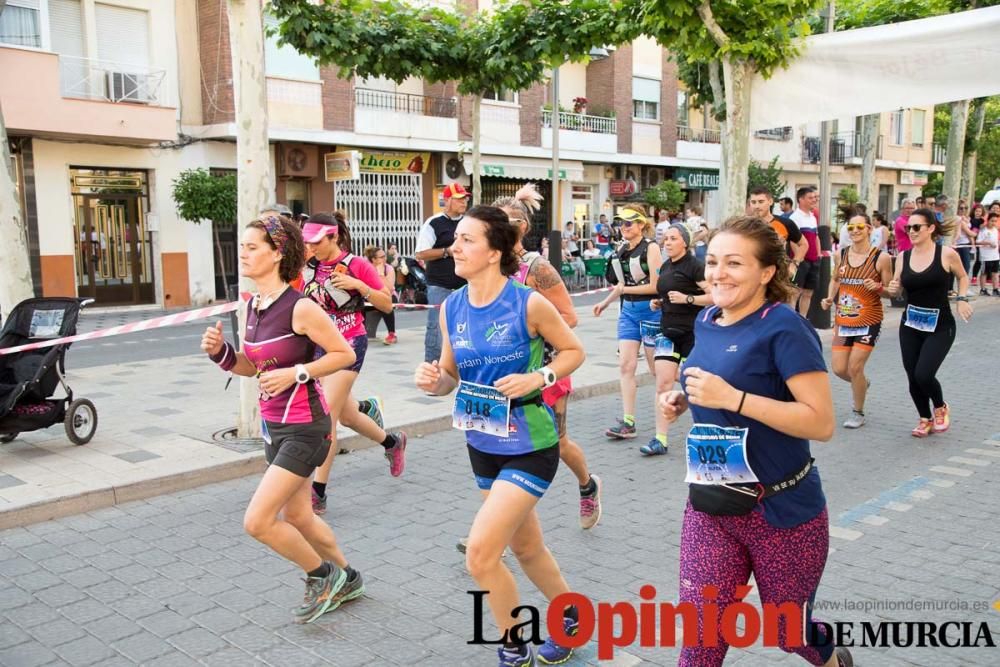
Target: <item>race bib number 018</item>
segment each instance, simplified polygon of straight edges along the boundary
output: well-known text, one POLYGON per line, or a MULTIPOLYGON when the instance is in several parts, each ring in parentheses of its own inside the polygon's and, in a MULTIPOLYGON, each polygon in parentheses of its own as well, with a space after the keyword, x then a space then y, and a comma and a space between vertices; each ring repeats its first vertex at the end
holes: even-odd
POLYGON ((748 428, 724 427, 708 424, 695 424, 689 432, 686 445, 687 467, 686 483, 713 485, 739 483, 751 483, 759 481, 748 462, 746 449, 748 428))
POLYGON ((906 326, 910 327, 917 330, 927 332, 935 332, 939 314, 939 309, 933 308, 924 308, 908 305, 906 312, 906 326))
POLYGON ((646 347, 653 347, 656 343, 656 337, 661 334, 660 322, 640 321, 640 333, 643 345, 646 347))
POLYGON ((505 438, 509 436, 510 400, 494 387, 463 381, 461 381, 458 388, 453 410, 453 428, 466 431, 477 431, 491 435, 505 438))

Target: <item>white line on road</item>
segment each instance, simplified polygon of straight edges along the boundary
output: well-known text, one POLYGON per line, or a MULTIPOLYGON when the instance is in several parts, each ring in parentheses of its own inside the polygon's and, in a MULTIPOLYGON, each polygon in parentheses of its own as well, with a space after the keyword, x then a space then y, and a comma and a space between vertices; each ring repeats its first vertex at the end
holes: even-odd
POLYGON ((859 522, 874 526, 880 526, 884 524, 890 522, 888 518, 877 515, 871 515, 862 518, 858 520, 859 522))
POLYGON ((997 458, 1000 458, 1000 451, 994 450, 988 450, 976 448, 972 448, 964 450, 968 453, 997 458))
POLYGON ((949 488, 954 486, 956 482, 952 480, 930 480, 929 484, 941 488, 949 488))
POLYGON ((829 531, 831 537, 851 541, 855 541, 864 535, 863 532, 846 528, 831 525, 829 531))
POLYGON ((950 475, 964 477, 968 477, 972 475, 973 471, 957 468, 945 466, 935 466, 930 468, 931 471, 950 475))
POLYGON ((948 461, 965 465, 969 465, 981 467, 986 467, 992 464, 989 460, 967 458, 964 457, 955 456, 949 457, 948 461))
POLYGON ((934 497, 934 493, 923 489, 914 490, 910 495, 911 498, 921 500, 926 500, 934 497))
POLYGON ((899 512, 905 512, 910 510, 913 506, 909 504, 891 501, 885 505, 885 508, 888 509, 899 512))

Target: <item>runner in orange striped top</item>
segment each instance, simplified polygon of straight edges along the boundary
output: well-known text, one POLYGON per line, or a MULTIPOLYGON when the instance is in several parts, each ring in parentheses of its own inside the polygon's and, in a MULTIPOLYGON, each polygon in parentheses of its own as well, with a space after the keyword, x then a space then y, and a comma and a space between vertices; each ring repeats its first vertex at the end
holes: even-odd
POLYGON ((883 317, 882 295, 892 276, 891 258, 879 249, 870 247, 870 239, 873 227, 868 215, 860 213, 852 216, 846 225, 852 242, 835 259, 835 268, 828 297, 822 300, 822 308, 827 309, 836 304, 835 333, 833 340, 831 360, 834 373, 843 380, 851 383, 854 403, 852 414, 842 425, 847 428, 858 428, 865 424, 864 404, 869 383, 863 370, 880 334, 883 317))

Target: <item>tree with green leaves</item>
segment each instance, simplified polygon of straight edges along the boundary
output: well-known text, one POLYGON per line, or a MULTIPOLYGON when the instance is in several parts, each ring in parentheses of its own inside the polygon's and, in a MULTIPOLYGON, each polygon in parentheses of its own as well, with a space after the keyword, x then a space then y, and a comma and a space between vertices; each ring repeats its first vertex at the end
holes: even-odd
MULTIPOLYGON (((4 244, 4 262, 3 269, 0 273, 0 319, 7 315, 18 303, 34 296, 34 287, 30 268, 25 220, 18 199, 13 175, 10 171, 11 159, 4 120, 0 108, 0 237, 4 244)), ((4 12, 5 0, 0 0, 0 15, 4 12)))
POLYGON ((678 211, 684 203, 686 199, 686 195, 677 181, 668 179, 665 179, 655 186, 647 189, 641 194, 647 203, 659 210, 678 211))
POLYGON ((783 170, 778 164, 778 156, 774 156, 766 166, 751 159, 748 170, 747 197, 753 188, 762 186, 767 188, 775 201, 781 197, 787 186, 787 182, 782 178, 783 170))
POLYGON ((817 0, 744 0, 724 2, 705 0, 690 2, 679 0, 639 0, 638 20, 642 23, 643 31, 677 54, 677 58, 685 63, 680 70, 701 76, 706 68, 715 108, 724 100, 725 119, 722 123, 722 182, 724 215, 739 214, 744 210, 748 176, 750 135, 749 114, 751 84, 754 74, 768 75, 777 68, 787 65, 799 52, 795 38, 809 33, 806 17, 817 6, 817 0))
POLYGON ((478 204, 480 195, 480 106, 484 93, 500 90, 521 91, 545 79, 552 67, 586 58, 593 47, 629 41, 639 34, 636 26, 619 20, 618 3, 601 0, 578 0, 568 3, 557 0, 526 0, 501 4, 489 12, 479 12, 468 16, 434 7, 422 7, 396 0, 331 0, 317 4, 295 0, 272 0, 271 10, 280 23, 277 32, 281 42, 318 59, 321 64, 338 66, 340 76, 383 77, 399 83, 409 77, 419 77, 429 82, 456 81, 458 93, 473 96, 473 199, 478 204))
POLYGON ((173 182, 172 196, 176 205, 178 214, 181 218, 199 224, 206 219, 213 223, 213 235, 224 285, 228 286, 229 282, 225 268, 226 264, 219 235, 219 225, 226 226, 235 224, 237 219, 237 177, 234 173, 214 175, 205 169, 184 170, 173 182))

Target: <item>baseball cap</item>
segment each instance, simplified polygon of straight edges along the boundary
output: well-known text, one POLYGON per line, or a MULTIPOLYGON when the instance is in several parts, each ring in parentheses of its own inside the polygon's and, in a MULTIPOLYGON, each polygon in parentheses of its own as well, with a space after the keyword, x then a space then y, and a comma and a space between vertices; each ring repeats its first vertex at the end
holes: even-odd
POLYGON ((270 203, 261 210, 261 212, 275 211, 282 215, 289 217, 292 217, 292 212, 287 205, 278 203, 270 203))
POLYGON ((443 190, 443 197, 446 199, 456 198, 460 199, 468 197, 468 193, 464 187, 464 186, 458 183, 454 183, 445 186, 443 190))
POLYGON ((312 222, 306 222, 303 227, 303 241, 306 243, 317 243, 327 236, 337 233, 338 229, 338 225, 329 225, 312 222))

